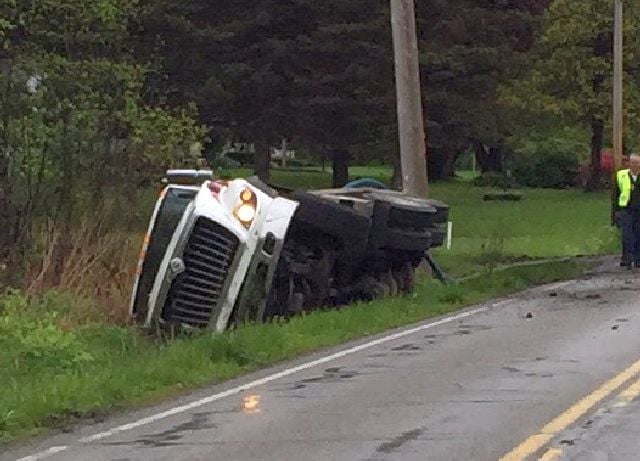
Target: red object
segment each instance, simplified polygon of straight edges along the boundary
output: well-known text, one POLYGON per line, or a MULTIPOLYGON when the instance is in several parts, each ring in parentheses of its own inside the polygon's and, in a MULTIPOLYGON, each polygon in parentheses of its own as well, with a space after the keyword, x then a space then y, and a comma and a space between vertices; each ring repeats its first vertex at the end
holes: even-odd
POLYGON ((209 188, 214 198, 218 199, 222 188, 222 184, 221 183, 216 181, 216 182, 213 181, 209 183, 209 188))
MULTIPOLYGON (((601 169, 604 171, 611 172, 613 168, 614 158, 613 149, 602 149, 600 160, 601 164, 601 169)), ((622 167, 623 168, 628 166, 629 156, 623 154, 622 159, 622 165, 618 168, 622 167)))

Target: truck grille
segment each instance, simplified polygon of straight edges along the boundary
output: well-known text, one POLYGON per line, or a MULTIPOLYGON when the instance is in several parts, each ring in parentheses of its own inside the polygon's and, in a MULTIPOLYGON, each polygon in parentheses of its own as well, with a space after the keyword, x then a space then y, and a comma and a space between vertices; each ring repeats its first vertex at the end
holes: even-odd
POLYGON ((218 305, 229 269, 232 263, 239 244, 238 238, 224 227, 205 218, 198 218, 183 253, 183 259, 185 266, 185 271, 174 280, 169 292, 163 313, 163 317, 166 321, 182 323, 197 327, 204 327, 208 325, 214 312, 218 310, 218 305))

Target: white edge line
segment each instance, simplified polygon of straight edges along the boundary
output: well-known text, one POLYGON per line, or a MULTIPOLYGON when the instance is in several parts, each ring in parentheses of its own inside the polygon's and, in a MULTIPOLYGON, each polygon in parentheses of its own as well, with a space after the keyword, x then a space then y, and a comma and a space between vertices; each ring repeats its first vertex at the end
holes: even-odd
MULTIPOLYGON (((326 363, 412 334, 476 315, 487 311, 491 308, 503 303, 499 302, 485 307, 478 308, 456 315, 444 318, 438 321, 421 325, 410 329, 405 330, 332 354, 271 375, 201 399, 196 401, 155 414, 130 423, 121 425, 100 433, 80 438, 77 442, 84 444, 93 442, 107 438, 119 433, 125 432, 194 409, 222 399, 266 384, 271 382, 326 363)), ((19 459, 16 461, 38 461, 49 457, 55 454, 68 450, 71 446, 57 446, 19 459)))
POLYGON ((36 454, 22 458, 18 461, 36 461, 48 457, 66 450, 70 447, 68 446, 55 446, 36 454))

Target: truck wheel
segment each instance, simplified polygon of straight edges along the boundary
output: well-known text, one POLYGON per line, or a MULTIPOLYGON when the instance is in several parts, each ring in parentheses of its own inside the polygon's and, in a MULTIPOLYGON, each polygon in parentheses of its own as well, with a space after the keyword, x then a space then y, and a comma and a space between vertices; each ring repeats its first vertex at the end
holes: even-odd
POLYGON ((427 203, 433 207, 437 210, 436 219, 436 223, 446 223, 449 219, 449 211, 450 209, 448 205, 443 202, 437 200, 431 199, 422 200, 427 203))
POLYGON ((331 236, 340 243, 343 250, 342 254, 350 258, 365 253, 370 225, 370 219, 366 216, 345 206, 305 192, 296 191, 292 198, 300 204, 295 214, 290 228, 292 232, 309 233, 309 227, 316 229, 321 233, 331 236))
POLYGON ((430 231, 413 231, 395 228, 389 228, 386 232, 386 241, 384 247, 385 249, 390 250, 414 252, 426 252, 432 245, 432 239, 430 231))
POLYGON ((441 212, 439 216, 438 209, 432 205, 429 201, 407 196, 401 193, 393 192, 384 192, 373 192, 365 196, 365 198, 381 202, 385 202, 389 204, 389 226, 396 227, 419 229, 423 229, 431 226, 439 222, 443 217, 441 212))
POLYGON ((431 230, 430 228, 431 240, 431 248, 439 247, 443 246, 446 238, 447 232, 439 228, 432 228, 431 230))

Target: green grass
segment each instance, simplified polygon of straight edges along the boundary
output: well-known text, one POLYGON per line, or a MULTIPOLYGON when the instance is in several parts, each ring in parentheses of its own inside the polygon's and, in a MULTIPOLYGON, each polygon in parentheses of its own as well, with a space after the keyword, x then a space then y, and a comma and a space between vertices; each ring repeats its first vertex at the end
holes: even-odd
POLYGON ((0 441, 5 442, 40 433, 44 429, 63 426, 80 418, 93 417, 118 409, 156 402, 185 390, 217 382, 322 348, 457 310, 465 306, 522 289, 533 284, 571 278, 585 269, 578 264, 569 262, 517 268, 507 272, 497 272, 453 286, 444 286, 436 282, 423 280, 412 297, 382 300, 337 311, 318 312, 286 323, 247 326, 222 335, 203 334, 193 338, 176 340, 168 344, 158 344, 139 336, 132 329, 106 326, 88 326, 71 331, 59 327, 60 316, 68 310, 69 297, 51 295, 41 301, 28 303, 19 294, 8 295, 0 301, 0 308, 4 313, 0 318, 0 381, 4 385, 0 397, 0 441))
POLYGON ((617 251, 618 232, 609 225, 609 203, 607 194, 587 194, 579 190, 522 190, 523 198, 521 202, 486 202, 482 200, 484 190, 463 182, 431 185, 431 193, 433 197, 443 200, 451 206, 450 219, 454 222, 452 251, 440 249, 435 253, 442 265, 457 275, 477 269, 477 261, 490 259, 492 255, 505 261, 533 258, 545 258, 613 253, 617 251))
POLYGON ((474 172, 470 170, 464 170, 462 171, 456 171, 456 177, 462 180, 467 181, 471 181, 481 175, 480 174, 479 172, 474 172))

